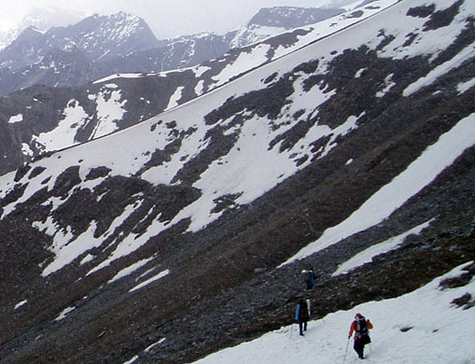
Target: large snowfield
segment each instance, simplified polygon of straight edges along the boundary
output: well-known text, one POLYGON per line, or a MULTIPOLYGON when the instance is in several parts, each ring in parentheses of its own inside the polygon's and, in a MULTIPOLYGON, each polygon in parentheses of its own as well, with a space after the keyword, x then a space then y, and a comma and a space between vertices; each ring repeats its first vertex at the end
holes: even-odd
POLYGON ((294 364, 313 363, 329 364, 366 362, 370 363, 425 364, 475 364, 475 317, 473 309, 465 309, 451 302, 467 293, 475 296, 475 279, 463 287, 442 289, 439 284, 443 279, 459 276, 466 265, 464 265, 413 292, 394 299, 366 303, 355 307, 349 311, 340 311, 309 322, 307 330, 303 336, 299 335, 298 324, 283 327, 276 331, 267 334, 256 340, 218 352, 194 363, 197 364, 294 364), (370 332, 372 343, 365 347, 365 360, 359 359, 353 349, 353 339, 348 340, 349 327, 356 313, 361 313, 373 322, 374 328, 370 332))

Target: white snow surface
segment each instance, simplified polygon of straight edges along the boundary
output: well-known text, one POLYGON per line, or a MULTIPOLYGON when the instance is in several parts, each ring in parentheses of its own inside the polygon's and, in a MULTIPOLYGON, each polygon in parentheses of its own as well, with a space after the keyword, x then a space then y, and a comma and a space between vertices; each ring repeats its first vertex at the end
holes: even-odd
POLYGON ((172 108, 178 105, 178 102, 182 96, 182 91, 186 88, 182 86, 176 89, 174 93, 170 98, 169 103, 165 110, 171 109, 172 108))
POLYGON ((93 84, 97 84, 107 82, 113 80, 124 78, 129 79, 137 78, 141 78, 144 77, 144 73, 116 73, 97 80, 93 82, 93 84))
POLYGON ((144 259, 133 264, 125 268, 117 273, 108 283, 112 283, 121 279, 133 273, 145 265, 153 259, 151 258, 147 258, 149 259, 144 259))
POLYGON ((63 113, 64 117, 55 129, 51 131, 39 134, 35 139, 35 141, 43 146, 45 151, 52 151, 62 149, 77 144, 75 137, 77 130, 84 126, 89 121, 90 117, 79 103, 77 100, 71 100, 63 113))
POLYGON ((114 132, 118 129, 116 122, 121 120, 126 111, 124 107, 126 100, 122 100, 121 90, 115 90, 111 92, 106 86, 97 96, 96 100, 97 106, 97 111, 98 123, 93 133, 93 138, 98 138, 114 132))
MULTIPOLYGON (((423 0, 407 1, 383 0, 371 3, 365 10, 366 14, 357 19, 342 15, 333 19, 331 24, 322 22, 308 28, 310 32, 300 38, 297 46, 283 50, 287 55, 264 65, 227 84, 189 102, 170 109, 133 127, 85 144, 62 150, 51 156, 32 163, 32 167, 46 167, 45 171, 36 178, 29 179, 23 194, 18 200, 4 207, 2 217, 6 216, 42 188, 52 189, 58 176, 69 167, 78 165, 82 188, 94 189, 103 179, 85 182, 85 178, 91 169, 105 165, 111 169, 110 176, 134 176, 150 159, 150 155, 157 149, 162 150, 177 138, 180 133, 186 134, 178 151, 167 161, 146 171, 141 177, 153 184, 180 184, 174 179, 183 165, 204 150, 208 144, 204 137, 216 125, 206 125, 204 117, 231 98, 236 98, 254 90, 266 89, 265 81, 272 73, 279 77, 293 70, 297 65, 318 59, 317 73, 325 73, 328 63, 348 48, 358 49, 362 43, 375 50, 380 44, 380 30, 385 29, 386 34, 394 33, 397 39, 379 52, 380 56, 393 56, 403 48, 406 57, 444 50, 454 38, 465 26, 465 22, 454 22, 442 30, 426 31, 423 40, 404 47, 396 47, 397 42, 404 43, 406 35, 417 29, 421 29, 427 19, 406 17, 409 8, 426 4, 423 0), (376 16, 370 16, 384 8, 388 8, 376 16), (171 123, 176 125, 172 131, 166 125, 171 123)), ((158 218, 142 236, 131 234, 113 242, 115 248, 101 264, 92 268, 90 274, 137 250, 151 238, 187 217, 191 220, 190 231, 198 231, 220 217, 222 213, 213 213, 216 198, 234 194, 236 207, 253 201, 310 163, 314 141, 328 135, 330 140, 320 151, 320 158, 329 153, 339 138, 358 127, 357 120, 363 115, 353 115, 341 126, 333 130, 327 126, 317 123, 291 149, 280 151, 280 142, 269 149, 269 143, 296 124, 291 115, 304 109, 309 115, 318 116, 318 107, 333 95, 317 86, 305 93, 302 85, 305 76, 302 72, 294 81, 295 92, 276 120, 256 116, 242 125, 236 125, 226 133, 236 133, 238 140, 228 154, 211 164, 192 186, 201 191, 201 197, 185 208, 170 222, 163 222, 158 218), (306 157, 306 162, 300 163, 306 157)), ((369 199, 360 209, 339 225, 328 229, 320 239, 304 249, 288 263, 338 242, 354 233, 378 224, 429 183, 467 148, 475 143, 475 116, 471 115, 462 121, 431 147, 403 173, 369 199)), ((73 241, 67 227, 56 226, 52 221, 31 223, 39 229, 46 229, 55 240, 50 249, 57 257, 44 268, 43 275, 51 274, 77 259, 92 263, 90 252, 93 248, 105 249, 103 242, 126 220, 138 205, 127 208, 107 233, 95 238, 95 221, 85 233, 73 241)), ((97 95, 90 95, 91 99, 96 100, 100 123, 95 132, 96 137, 115 131, 124 111, 121 91, 111 80, 123 77, 145 77, 141 74, 122 74, 103 79, 106 84, 97 95)), ((63 121, 55 132, 63 138, 69 138, 68 129, 85 120, 86 116, 77 101, 71 99, 63 121)), ((242 55, 235 65, 239 64, 247 70, 267 60, 267 46, 263 45, 255 53, 242 55)), ((467 57, 468 47, 444 67, 430 75, 430 83, 442 74, 441 69, 450 70, 467 57)), ((14 187, 14 172, 0 177, 0 199, 14 187)), ((458 17, 475 14, 475 2, 464 2, 458 17)), ((435 2, 438 10, 452 4, 448 1, 440 0, 435 2)), ((380 88, 383 93, 391 84, 391 74, 380 88)), ((58 207, 65 201, 52 197, 48 202, 58 207)), ((460 92, 464 92, 472 83, 460 84, 460 92)), ((218 121, 224 127, 231 123, 230 119, 218 121)), ((225 77, 216 79, 219 83, 231 76, 231 72, 225 77)), ((178 97, 178 89, 171 101, 175 102, 178 97)), ((51 141, 50 148, 61 147, 51 141)), ((197 72, 204 72, 205 68, 196 68, 197 72)), ((241 116, 246 117, 248 112, 244 111, 241 116)))
POLYGON ((60 321, 66 318, 68 314, 75 310, 75 307, 69 307, 67 308, 66 308, 56 317, 54 321, 60 321))
POLYGON ((217 352, 193 363, 196 364, 240 364, 244 363, 263 364, 293 364, 310 363, 333 364, 337 363, 420 364, 464 364, 475 363, 474 338, 475 337, 474 308, 468 309, 459 308, 451 302, 467 293, 475 296, 475 282, 474 278, 467 286, 443 290, 438 286, 442 279, 459 276, 463 265, 417 290, 394 299, 369 302, 359 305, 348 311, 339 311, 309 322, 308 328, 303 337, 298 335, 298 325, 286 326, 264 335, 256 340, 217 352), (352 347, 353 343, 352 339, 348 340, 349 327, 356 313, 361 313, 373 323, 374 327, 370 332, 372 343, 365 347, 365 360, 358 359, 352 347))
POLYGON ((167 269, 150 278, 143 282, 132 288, 129 292, 133 292, 143 288, 152 283, 167 276, 169 273, 170 275, 170 270, 167 269))
POLYGON ((28 301, 26 300, 24 300, 20 302, 15 305, 14 310, 17 310, 27 304, 28 301))
POLYGON ((8 123, 13 124, 20 122, 24 121, 23 120, 23 114, 19 114, 17 115, 11 116, 8 121, 8 123))

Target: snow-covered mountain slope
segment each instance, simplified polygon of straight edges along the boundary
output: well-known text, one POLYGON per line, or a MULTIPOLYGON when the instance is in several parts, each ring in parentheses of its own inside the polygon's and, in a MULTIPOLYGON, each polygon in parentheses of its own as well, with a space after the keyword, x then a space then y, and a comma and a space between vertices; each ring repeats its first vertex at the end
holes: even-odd
POLYGON ((287 30, 301 27, 317 23, 336 16, 344 12, 343 9, 307 8, 281 6, 283 7, 264 8, 259 11, 246 25, 235 31, 236 34, 229 33, 234 37, 230 42, 232 48, 240 48, 245 46, 284 32, 287 30))
MULTIPOLYGON (((422 0, 396 1, 376 1, 344 18, 353 24, 329 23, 327 30, 312 28, 291 33, 298 41, 269 50, 270 40, 250 48, 249 54, 240 53, 232 67, 223 67, 202 95, 176 106, 185 89, 175 88, 165 111, 127 129, 46 156, 0 178, 1 233, 4 238, 0 257, 1 293, 0 298, 1 358, 9 363, 62 362, 181 363, 194 361, 223 347, 235 345, 292 322, 295 300, 305 295, 314 301, 317 318, 367 302, 398 297, 417 289, 461 265, 474 260, 475 175, 474 34, 475 6, 470 2, 442 0, 429 4, 422 0), (316 290, 305 292, 301 270, 313 265, 318 274, 316 290), (337 275, 339 266, 349 273, 337 275), (366 8, 373 14, 363 18, 366 8), (363 253, 365 265, 358 264, 363 253)), ((70 127, 82 123, 88 113, 79 99, 68 102, 70 109, 61 112, 70 127)), ((448 282, 450 287, 468 287, 463 305, 473 306, 470 283, 474 274, 473 264, 460 279, 448 282)), ((121 101, 115 92, 124 75, 101 80, 96 87, 109 88, 104 100, 121 101)), ((183 71, 204 76, 208 70, 205 66, 183 71)), ((462 288, 445 296, 460 297, 462 288)), ((99 135, 111 131, 94 129, 99 135)), ((22 118, 14 114, 13 124, 22 118)))
POLYGON ((380 363, 460 364, 474 362, 475 356, 470 340, 460 340, 460 337, 472 337, 475 333, 470 306, 464 303, 462 297, 466 297, 467 292, 475 292, 475 283, 473 279, 469 284, 459 287, 448 287, 443 283, 462 276, 471 264, 467 264, 459 267, 415 291, 394 299, 370 302, 356 306, 350 310, 341 311, 309 322, 308 328, 303 337, 299 336, 298 325, 285 326, 258 339, 211 355, 194 363, 199 364, 216 364, 220 363, 237 364, 244 362, 286 364, 296 364, 304 362, 333 363, 357 363, 361 361, 353 350, 353 340, 346 339, 350 325, 356 313, 363 313, 373 324, 375 328, 369 331, 373 342, 365 348, 365 362, 380 363))
POLYGON ((155 48, 160 44, 144 21, 138 17, 123 13, 106 16, 94 15, 74 24, 63 27, 56 27, 43 31, 31 26, 26 29, 10 44, 0 52, 0 95, 4 95, 36 85, 45 85, 54 87, 82 85, 98 77, 114 72, 114 68, 108 68, 109 64, 102 63, 112 60, 116 60, 123 56, 155 48))
MULTIPOLYGON (((162 111, 183 103, 223 85, 255 68, 279 58, 349 25, 371 16, 392 3, 388 3, 363 9, 356 18, 351 12, 329 20, 320 22, 302 29, 293 30, 240 49, 235 49, 219 58, 186 69, 155 74, 130 73, 114 74, 97 80, 90 85, 73 89, 50 89, 42 87, 35 87, 17 93, 0 100, 1 109, 0 120, 6 131, 4 138, 7 142, 0 146, 0 153, 8 156, 0 165, 0 172, 4 173, 18 167, 42 154, 77 144, 128 127, 162 111), (83 115, 80 122, 68 122, 70 113, 83 115), (95 130, 103 130, 99 134, 95 130)), ((90 64, 81 51, 76 49, 69 52, 55 51, 41 62, 50 66, 40 66, 25 73, 27 82, 40 83, 47 79, 59 83, 77 77, 81 79, 91 73, 90 64), (70 72, 70 64, 74 64, 76 72, 70 72)), ((14 89, 21 86, 14 83, 18 80, 16 73, 7 72, 4 81, 14 89)), ((143 69, 153 69, 158 58, 151 49, 149 59, 152 64, 143 65, 143 69)), ((131 69, 140 64, 139 60, 129 55, 131 69)), ((114 69, 113 61, 100 67, 103 71, 114 69)), ((173 49, 178 49, 180 45, 174 44, 173 49)))

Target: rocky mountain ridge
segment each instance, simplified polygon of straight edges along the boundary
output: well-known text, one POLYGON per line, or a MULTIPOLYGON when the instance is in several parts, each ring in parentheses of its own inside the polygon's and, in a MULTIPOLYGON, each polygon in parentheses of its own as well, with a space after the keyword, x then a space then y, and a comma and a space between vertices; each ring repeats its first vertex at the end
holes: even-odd
MULTIPOLYGON (((285 39, 299 38, 299 46, 293 49, 271 47, 275 40, 251 49, 266 55, 250 66, 244 52, 236 56, 234 76, 215 78, 214 90, 190 101, 170 108, 125 130, 48 155, 0 178, 1 234, 0 287, 0 362, 9 363, 188 363, 223 348, 239 344, 292 321, 296 301, 303 296, 313 299, 318 317, 368 301, 391 298, 409 292, 461 264, 474 261, 475 181, 474 77, 474 4, 464 1, 381 1, 361 9, 369 15, 355 22, 354 16, 342 17, 339 28, 292 31, 285 39), (342 275, 333 275, 338 267, 357 254, 401 235, 407 235, 396 248, 374 256, 370 262, 342 275), (318 272, 316 290, 306 291, 301 272, 311 266, 318 272)), ((472 263, 461 278, 449 283, 462 287, 475 275, 472 263)), ((98 87, 114 88, 123 77, 104 79, 98 87)))
POLYGON ((158 40, 153 34, 144 20, 132 15, 121 13, 109 16, 93 16, 66 27, 55 27, 43 33, 32 26, 22 32, 14 42, 0 52, 0 96, 38 84, 56 87, 79 86, 114 73, 135 72, 161 72, 194 66, 206 61, 220 57, 232 48, 240 48, 292 28, 318 22, 343 12, 343 10, 306 9, 302 8, 269 8, 256 15, 246 26, 223 35, 208 33, 193 35, 185 35, 176 39, 158 40), (292 19, 292 23, 282 24, 284 10, 286 19, 292 19), (264 16, 268 24, 264 25, 264 16))
MULTIPOLYGON (((139 73, 113 74, 86 85, 70 88, 52 88, 38 85, 0 98, 0 126, 3 131, 3 142, 0 146, 0 155, 4 156, 0 166, 0 173, 11 171, 44 154, 93 139, 111 132, 123 129, 177 105, 182 104, 215 89, 261 65, 268 63, 309 43, 314 41, 316 37, 325 37, 328 32, 362 20, 379 10, 368 9, 357 18, 350 12, 308 27, 288 31, 249 46, 231 50, 218 58, 204 62, 197 66, 179 70, 160 73, 139 73), (336 23, 330 28, 330 23, 336 23)), ((46 76, 58 83, 71 78, 74 82, 89 75, 89 62, 80 50, 75 49, 68 52, 54 51, 54 56, 43 58, 49 64, 54 64, 55 73, 48 68, 41 68, 39 77, 46 76), (71 73, 70 64, 75 66, 77 73, 71 73)), ((151 55, 144 59, 151 60, 141 66, 140 56, 136 60, 133 54, 128 56, 130 70, 136 67, 146 69, 155 67, 155 61, 159 58, 153 49, 144 53, 151 55)), ((114 60, 103 63, 103 71, 114 69, 114 60)), ((7 79, 10 85, 14 85, 15 75, 9 75, 7 79)), ((183 39, 183 53, 189 48, 183 39)), ((176 44, 173 47, 176 53, 180 46, 176 44)), ((192 57, 187 56, 188 60, 196 60, 192 57)), ((36 72, 28 72, 29 77, 36 72)), ((220 51, 224 52, 225 46, 220 51)))
POLYGON ((22 20, 16 23, 13 20, 11 25, 0 30, 0 52, 9 45, 26 29, 30 27, 34 27, 42 32, 45 32, 53 27, 67 26, 65 25, 76 23, 87 16, 80 11, 76 10, 59 9, 43 6, 41 7, 36 7, 26 14, 22 20))
POLYGON ((45 56, 53 50, 66 51, 73 49, 79 49, 85 54, 86 58, 93 62, 102 59, 111 59, 135 51, 146 50, 157 46, 158 42, 148 26, 143 19, 124 13, 119 13, 114 15, 104 16, 95 15, 87 18, 75 24, 65 27, 55 27, 44 33, 31 26, 21 33, 17 39, 0 53, 0 62, 1 68, 6 68, 12 71, 40 62, 45 56))

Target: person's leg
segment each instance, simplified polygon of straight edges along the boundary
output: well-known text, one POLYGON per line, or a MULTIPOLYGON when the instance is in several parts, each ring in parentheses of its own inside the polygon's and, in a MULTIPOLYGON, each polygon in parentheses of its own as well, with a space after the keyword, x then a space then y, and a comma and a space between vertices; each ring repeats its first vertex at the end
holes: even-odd
POLYGON ((357 356, 362 359, 363 357, 364 345, 361 344, 360 340, 355 340, 354 343, 354 348, 355 352, 359 355, 357 356))

